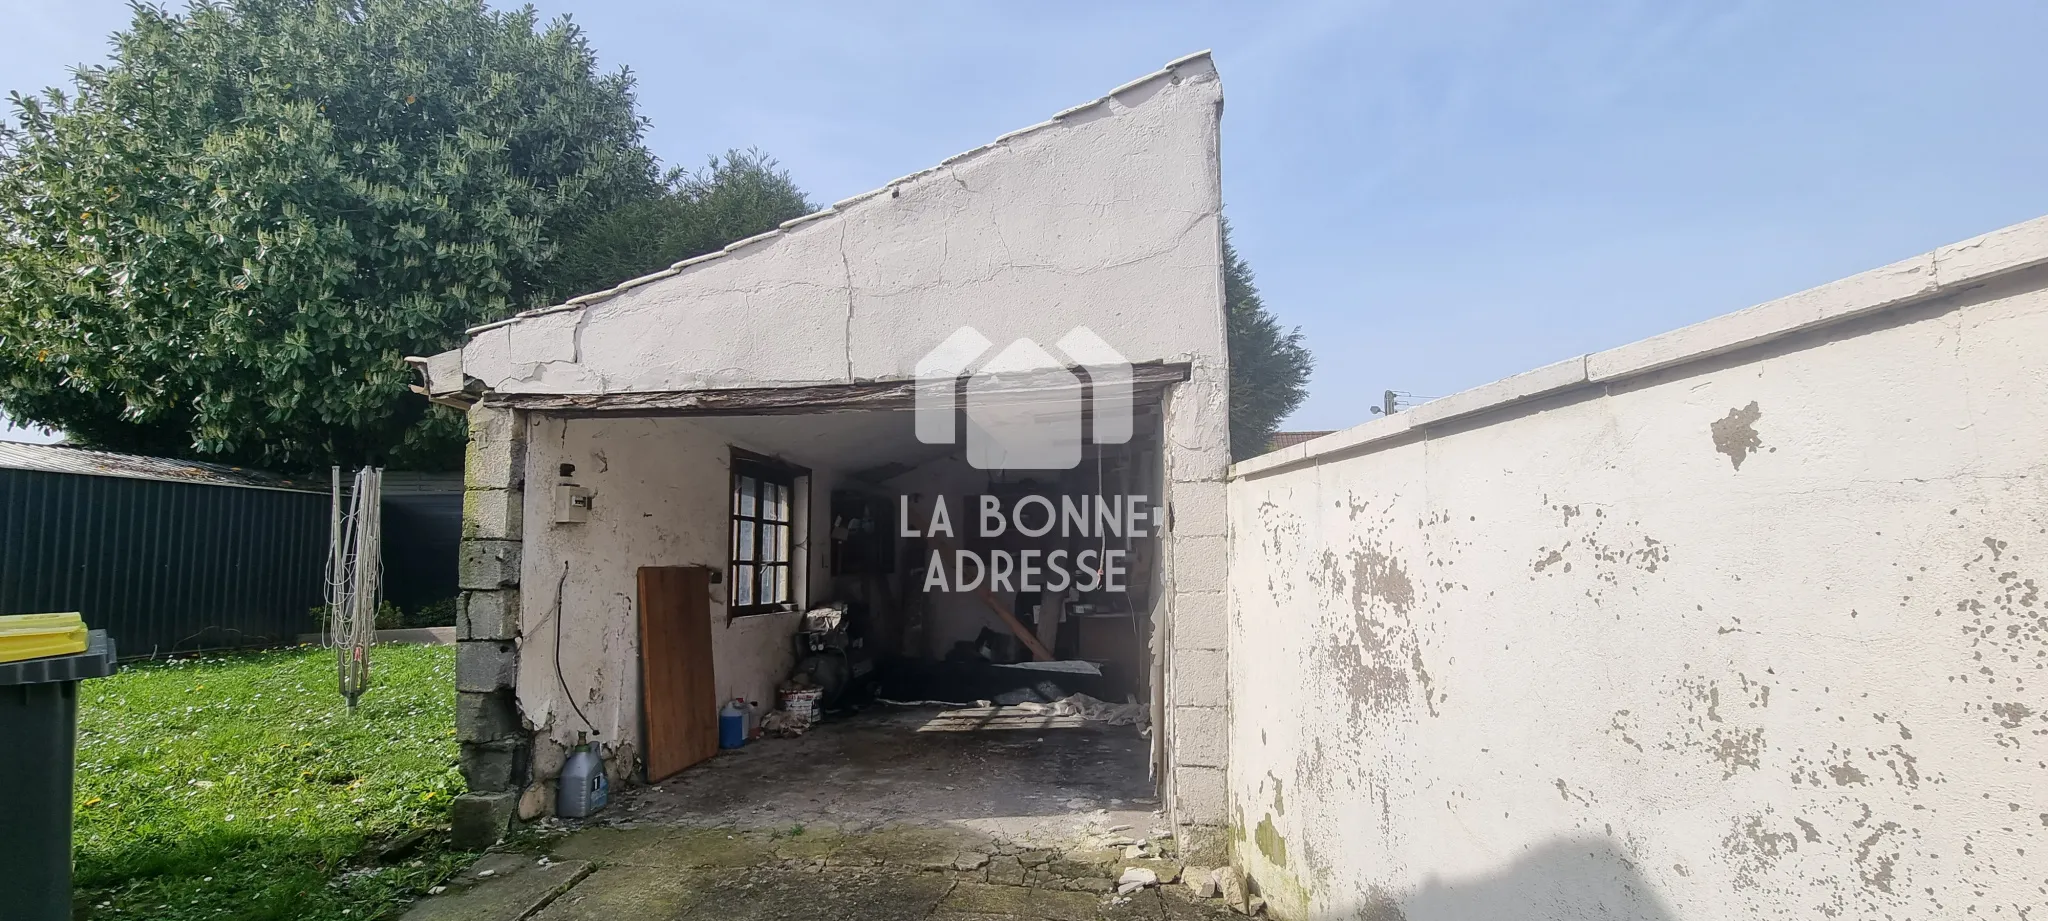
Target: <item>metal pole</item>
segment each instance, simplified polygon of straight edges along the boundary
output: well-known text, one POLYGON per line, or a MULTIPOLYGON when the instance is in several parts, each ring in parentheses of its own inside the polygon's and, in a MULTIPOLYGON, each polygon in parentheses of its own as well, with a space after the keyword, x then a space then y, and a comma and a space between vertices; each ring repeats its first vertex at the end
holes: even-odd
POLYGON ((327 603, 327 615, 322 626, 323 645, 333 645, 338 632, 340 567, 342 522, 340 480, 341 476, 339 464, 331 467, 330 542, 325 583, 324 596, 327 603))

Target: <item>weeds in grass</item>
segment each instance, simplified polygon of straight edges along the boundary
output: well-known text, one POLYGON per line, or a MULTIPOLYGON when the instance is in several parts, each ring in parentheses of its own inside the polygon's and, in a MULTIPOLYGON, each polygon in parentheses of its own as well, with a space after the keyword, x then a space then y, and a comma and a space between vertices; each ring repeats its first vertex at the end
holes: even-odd
POLYGON ((450 799, 464 788, 455 766, 453 648, 392 646, 375 650, 374 685, 352 715, 337 691, 332 652, 312 649, 211 656, 124 667, 117 675, 80 684, 74 883, 92 918, 360 921, 387 916, 406 900, 448 876, 467 856, 445 850, 443 835, 421 836, 405 853, 375 853, 412 830, 444 824, 450 799))

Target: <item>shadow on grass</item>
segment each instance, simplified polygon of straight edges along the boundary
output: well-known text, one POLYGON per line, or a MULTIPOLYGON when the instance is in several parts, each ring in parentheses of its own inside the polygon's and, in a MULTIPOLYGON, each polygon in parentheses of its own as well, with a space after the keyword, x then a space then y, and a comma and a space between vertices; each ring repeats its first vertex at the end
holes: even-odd
POLYGON ((79 854, 73 878, 80 918, 216 919, 235 921, 360 921, 380 916, 445 879, 475 855, 446 850, 444 834, 428 834, 417 846, 388 862, 378 861, 378 847, 353 833, 319 834, 268 831, 256 828, 191 833, 169 841, 148 836, 112 849, 103 848, 79 854))

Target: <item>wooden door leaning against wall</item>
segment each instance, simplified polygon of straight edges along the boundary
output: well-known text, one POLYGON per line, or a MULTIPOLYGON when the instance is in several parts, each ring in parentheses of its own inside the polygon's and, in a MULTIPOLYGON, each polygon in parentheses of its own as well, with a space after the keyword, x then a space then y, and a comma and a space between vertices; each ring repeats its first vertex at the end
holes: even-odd
POLYGON ((710 618, 711 569, 699 566, 640 567, 638 574, 640 650, 643 726, 643 755, 648 783, 658 782, 717 753, 717 697, 712 661, 710 618))

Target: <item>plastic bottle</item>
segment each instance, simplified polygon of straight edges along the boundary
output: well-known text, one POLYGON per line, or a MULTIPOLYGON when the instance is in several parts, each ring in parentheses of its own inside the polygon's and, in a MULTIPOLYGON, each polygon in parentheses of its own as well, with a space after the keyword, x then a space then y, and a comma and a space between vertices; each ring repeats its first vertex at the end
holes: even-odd
POLYGON ((719 743, 721 749, 738 749, 746 742, 746 709, 741 698, 733 698, 724 705, 719 714, 719 743))
POLYGON ((566 761, 558 779, 557 814, 565 818, 584 818, 604 808, 609 802, 609 786, 605 766, 601 756, 592 750, 583 733, 579 733, 579 741, 566 761))

